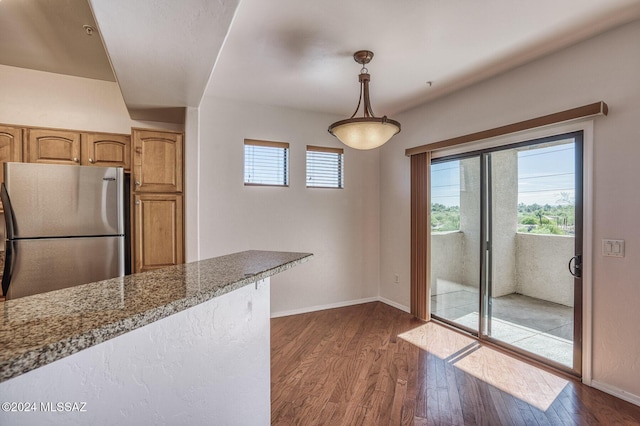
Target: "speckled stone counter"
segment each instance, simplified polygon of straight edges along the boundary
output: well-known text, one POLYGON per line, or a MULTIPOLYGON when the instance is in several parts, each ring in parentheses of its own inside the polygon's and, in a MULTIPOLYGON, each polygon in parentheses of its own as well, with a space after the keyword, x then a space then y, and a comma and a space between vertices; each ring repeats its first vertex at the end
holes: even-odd
POLYGON ((269 251, 247 251, 149 272, 137 274, 18 299, 0 302, 3 313, 2 323, 0 327, 0 382, 7 380, 143 326, 286 270, 313 257, 308 253, 275 252, 269 251))

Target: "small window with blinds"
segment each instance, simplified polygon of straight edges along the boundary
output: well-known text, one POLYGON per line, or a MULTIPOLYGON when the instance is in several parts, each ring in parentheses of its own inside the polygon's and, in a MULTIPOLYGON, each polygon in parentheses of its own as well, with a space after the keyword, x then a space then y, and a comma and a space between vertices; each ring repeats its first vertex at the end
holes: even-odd
POLYGON ((306 155, 306 171, 307 187, 330 188, 344 188, 344 170, 343 149, 339 148, 335 148, 311 146, 307 146, 306 155))
POLYGON ((289 143, 245 139, 244 144, 244 185, 249 186, 288 186, 289 182, 289 143))

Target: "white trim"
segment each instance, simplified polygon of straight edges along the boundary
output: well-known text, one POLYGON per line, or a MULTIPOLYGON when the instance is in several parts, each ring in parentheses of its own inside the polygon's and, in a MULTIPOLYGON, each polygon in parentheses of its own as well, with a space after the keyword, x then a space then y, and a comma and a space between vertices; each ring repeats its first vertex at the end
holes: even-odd
POLYGON ((201 147, 200 142, 200 112, 199 108, 187 107, 185 114, 184 153, 184 174, 185 184, 184 211, 185 257, 186 262, 190 262, 200 260, 200 204, 199 200, 200 192, 200 151, 201 147))
POLYGON ((291 310, 275 312, 271 312, 271 318, 283 317, 286 316, 302 314, 312 312, 324 310, 344 307, 367 303, 371 302, 380 301, 378 297, 371 297, 367 298, 360 299, 335 303, 323 305, 319 305, 303 308, 291 310))
POLYGON ((593 292, 593 224, 593 154, 594 148, 593 129, 594 125, 593 119, 585 122, 581 122, 583 134, 583 256, 582 269, 583 273, 582 282, 583 287, 582 362, 582 382, 587 385, 592 385, 592 335, 593 331, 592 320, 593 292))
POLYGON ((407 313, 410 313, 410 307, 401 304, 380 296, 379 298, 378 296, 378 301, 379 301, 393 307, 403 311, 407 313))
POLYGON ((307 313, 329 309, 339 308, 378 301, 408 313, 410 313, 410 308, 401 304, 382 297, 369 297, 355 300, 324 305, 320 305, 292 310, 276 312, 271 312, 271 318, 275 318, 287 316, 307 313))
POLYGON ((609 385, 595 380, 591 380, 591 386, 594 388, 602 391, 609 394, 638 406, 640 406, 640 396, 631 393, 623 390, 614 386, 609 385))

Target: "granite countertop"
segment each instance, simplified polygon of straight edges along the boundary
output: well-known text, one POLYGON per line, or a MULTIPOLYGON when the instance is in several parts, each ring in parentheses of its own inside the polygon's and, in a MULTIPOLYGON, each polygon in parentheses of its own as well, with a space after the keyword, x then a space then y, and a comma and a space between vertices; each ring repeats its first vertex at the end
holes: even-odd
POLYGON ((0 302, 3 313, 0 328, 0 382, 4 381, 183 310, 286 270, 311 258, 312 254, 302 253, 261 251, 247 251, 224 256, 98 282, 46 293, 0 302))

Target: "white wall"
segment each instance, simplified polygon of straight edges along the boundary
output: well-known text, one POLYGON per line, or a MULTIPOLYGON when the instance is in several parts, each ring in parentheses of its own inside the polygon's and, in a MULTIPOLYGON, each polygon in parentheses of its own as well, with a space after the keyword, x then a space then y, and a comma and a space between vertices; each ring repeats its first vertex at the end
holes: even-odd
POLYGON ((495 127, 603 100, 610 106, 609 116, 596 119, 594 130, 594 257, 584 261, 593 271, 593 379, 614 389, 620 389, 635 395, 636 401, 640 403, 640 283, 640 227, 637 220, 640 207, 636 177, 640 155, 640 48, 640 22, 636 21, 431 103, 402 114, 398 118, 403 126, 402 132, 382 148, 380 156, 381 184, 381 296, 404 305, 409 305, 409 282, 404 279, 399 287, 391 279, 395 271, 408 278, 410 253, 410 188, 409 159, 403 155, 406 148, 495 127), (598 249, 602 238, 626 239, 626 258, 602 258, 598 249))
POLYGON ((30 126, 119 133, 130 133, 131 127, 155 128, 182 131, 183 125, 154 122, 131 121, 117 83, 70 76, 0 65, 0 123, 30 126))
POLYGON ((272 311, 274 315, 309 310, 318 307, 377 297, 378 293, 379 227, 379 151, 358 152, 345 146, 345 189, 306 188, 305 170, 306 144, 341 147, 341 143, 327 132, 328 124, 337 120, 336 116, 222 100, 205 95, 199 114, 200 129, 199 148, 189 144, 186 150, 199 150, 199 190, 187 188, 188 193, 198 192, 199 248, 201 259, 249 249, 312 252, 316 256, 309 262, 272 280, 272 311), (244 187, 243 182, 244 138, 290 142, 290 187, 244 187))
POLYGON ((0 412, 0 425, 147 425, 154 424, 183 425, 268 425, 270 420, 270 356, 269 281, 268 277, 256 286, 251 284, 76 353, 1 383, 0 388, 1 402, 36 402, 36 412, 0 412), (40 412, 40 403, 85 403, 83 412, 40 412))

